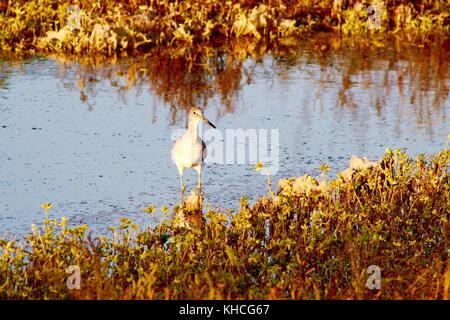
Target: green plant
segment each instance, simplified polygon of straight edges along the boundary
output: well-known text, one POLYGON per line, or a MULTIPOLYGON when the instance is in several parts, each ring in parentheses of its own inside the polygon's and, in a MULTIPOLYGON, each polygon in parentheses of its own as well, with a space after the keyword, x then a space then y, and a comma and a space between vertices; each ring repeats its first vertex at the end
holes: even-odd
MULTIPOLYGON (((31 234, 22 242, 4 239, 0 240, 0 298, 9 299, 267 299, 448 299, 450 287, 449 237, 450 178, 449 173, 450 151, 446 149, 434 155, 410 158, 400 150, 388 150, 377 166, 364 168, 353 175, 349 182, 338 178, 329 180, 328 193, 336 195, 330 198, 320 188, 307 191, 297 178, 281 180, 277 194, 271 197, 260 197, 252 207, 242 198, 240 210, 236 214, 209 209, 205 215, 206 222, 194 228, 181 214, 163 221, 156 227, 141 231, 128 218, 121 219, 121 226, 111 228, 111 235, 93 239, 85 225, 69 228, 67 219, 57 220, 45 220, 42 226, 33 226, 31 234), (365 271, 369 265, 379 265, 382 271, 381 290, 370 290, 364 285, 367 277, 365 271), (81 290, 69 289, 66 284, 68 266, 77 265, 81 273, 81 290)), ((315 186, 318 182, 311 178, 304 180, 315 186)))

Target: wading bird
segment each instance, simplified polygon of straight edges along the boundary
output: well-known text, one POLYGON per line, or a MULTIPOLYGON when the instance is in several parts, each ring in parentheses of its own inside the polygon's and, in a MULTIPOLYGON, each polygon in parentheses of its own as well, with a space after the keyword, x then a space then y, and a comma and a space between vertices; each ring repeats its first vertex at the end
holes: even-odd
POLYGON ((182 196, 185 190, 183 178, 183 173, 185 168, 192 168, 196 170, 198 174, 198 186, 199 196, 201 193, 201 178, 202 164, 207 154, 206 145, 202 139, 198 135, 198 123, 203 122, 209 125, 213 128, 217 128, 204 116, 202 109, 193 106, 189 111, 187 131, 179 138, 175 142, 172 148, 171 153, 172 160, 177 167, 180 177, 182 196))

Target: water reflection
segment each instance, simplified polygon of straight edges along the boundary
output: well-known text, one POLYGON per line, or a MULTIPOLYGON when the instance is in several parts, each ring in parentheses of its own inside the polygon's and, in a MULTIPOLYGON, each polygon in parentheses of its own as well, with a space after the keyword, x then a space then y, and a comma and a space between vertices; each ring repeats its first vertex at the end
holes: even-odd
MULTIPOLYGON (((448 98, 448 64, 447 53, 449 48, 446 43, 429 47, 408 46, 392 39, 390 42, 361 48, 350 48, 338 38, 321 37, 310 40, 296 41, 284 41, 286 45, 275 48, 256 43, 234 43, 226 48, 213 49, 209 48, 155 51, 140 57, 113 58, 108 60, 98 57, 90 57, 80 60, 58 57, 54 58, 59 67, 58 76, 67 88, 76 88, 80 93, 80 100, 84 102, 91 108, 89 97, 95 94, 99 80, 108 80, 118 96, 125 102, 127 90, 138 88, 140 94, 145 86, 171 109, 172 121, 176 120, 178 109, 187 109, 195 105, 207 108, 211 100, 218 99, 221 105, 219 116, 234 111, 242 87, 254 83, 256 67, 262 69, 265 77, 272 81, 274 77, 289 83, 292 70, 297 69, 304 74, 305 78, 315 83, 314 98, 323 106, 323 94, 330 86, 339 87, 334 101, 337 107, 356 109, 360 103, 372 105, 381 116, 393 88, 398 88, 398 109, 412 108, 417 116, 417 122, 432 125, 429 116, 433 109, 443 108, 448 98), (358 102, 356 86, 367 92, 368 100, 358 102), (67 76, 75 73, 78 80, 74 83, 70 81, 74 78, 67 76)), ((8 73, 3 65, 0 86, 5 86, 8 73)))
MULTIPOLYGON (((102 230, 124 214, 143 226, 158 222, 159 215, 149 218, 141 210, 150 204, 158 206, 176 204, 179 200, 179 178, 176 168, 170 160, 171 131, 186 124, 186 109, 194 105, 202 106, 207 116, 219 129, 234 128, 280 128, 280 172, 272 179, 307 174, 317 174, 320 163, 328 163, 332 169, 331 174, 343 169, 352 154, 377 159, 387 148, 405 147, 412 154, 420 152, 435 152, 444 146, 449 128, 447 115, 450 109, 448 98, 448 44, 425 47, 406 46, 394 41, 370 47, 353 46, 336 38, 316 38, 299 41, 287 41, 275 48, 259 43, 233 43, 227 48, 176 51, 154 51, 144 56, 104 59, 93 57, 76 60, 67 57, 35 58, 21 62, 7 61, 0 63, 0 224, 0 231, 22 232, 43 218, 39 203, 50 200, 54 205, 53 215, 70 215, 75 223, 86 222, 102 230)), ((252 165, 206 165, 203 178, 205 202, 224 207, 236 207, 242 194, 252 199, 266 191, 264 178, 255 173, 252 165)), ((196 185, 196 175, 187 176, 187 192, 196 185)))

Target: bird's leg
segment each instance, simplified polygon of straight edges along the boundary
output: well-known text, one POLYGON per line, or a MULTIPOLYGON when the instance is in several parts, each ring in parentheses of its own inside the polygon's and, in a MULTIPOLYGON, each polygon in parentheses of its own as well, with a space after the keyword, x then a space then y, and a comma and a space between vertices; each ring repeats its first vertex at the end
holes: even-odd
POLYGON ((203 197, 201 189, 201 173, 202 167, 201 165, 197 165, 195 168, 198 174, 198 183, 197 187, 198 191, 198 209, 201 216, 202 207, 203 197))
POLYGON ((184 195, 184 190, 185 190, 184 186, 183 175, 180 176, 181 184, 181 194, 184 195))
POLYGON ((197 170, 198 176, 198 181, 197 188, 200 196, 201 194, 201 166, 199 166, 197 170))
POLYGON ((180 176, 181 187, 180 204, 182 209, 183 209, 185 204, 184 203, 184 195, 185 189, 183 179, 182 173, 180 176))
POLYGON ((180 177, 181 191, 181 199, 180 201, 182 205, 184 205, 183 202, 185 189, 183 177, 183 173, 184 169, 179 167, 178 168, 179 173, 180 177))
POLYGON ((183 174, 180 174, 181 190, 182 196, 184 196, 185 188, 183 178, 183 174))

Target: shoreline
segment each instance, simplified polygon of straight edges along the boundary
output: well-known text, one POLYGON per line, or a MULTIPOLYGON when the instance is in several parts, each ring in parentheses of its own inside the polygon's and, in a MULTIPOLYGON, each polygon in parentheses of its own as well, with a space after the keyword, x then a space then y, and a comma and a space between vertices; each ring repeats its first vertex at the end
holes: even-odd
POLYGON ((270 45, 278 46, 290 38, 298 39, 314 36, 321 32, 374 46, 387 37, 401 34, 405 42, 427 45, 435 41, 448 42, 450 18, 447 1, 438 0, 430 4, 426 1, 398 5, 393 1, 376 1, 372 4, 355 1, 304 1, 295 3, 280 1, 277 5, 267 1, 236 1, 216 2, 212 1, 152 2, 151 6, 145 5, 146 1, 134 1, 134 5, 103 1, 77 1, 64 3, 54 0, 48 0, 47 8, 41 8, 39 0, 8 2, 0 12, 0 47, 4 53, 19 55, 38 53, 62 53, 80 55, 98 54, 108 56, 121 52, 134 53, 147 52, 154 47, 177 48, 216 47, 237 40, 248 42, 262 41, 270 45), (376 12, 376 18, 368 13, 370 8, 376 12))

